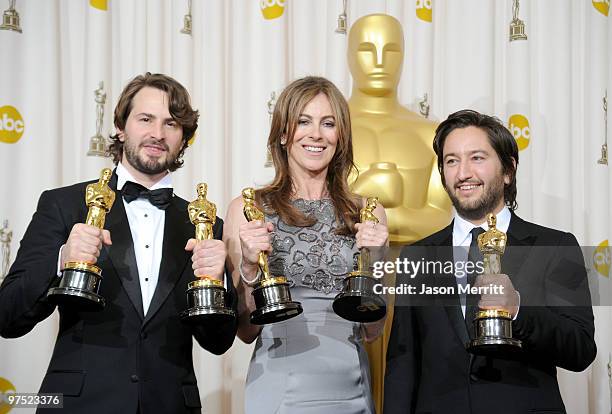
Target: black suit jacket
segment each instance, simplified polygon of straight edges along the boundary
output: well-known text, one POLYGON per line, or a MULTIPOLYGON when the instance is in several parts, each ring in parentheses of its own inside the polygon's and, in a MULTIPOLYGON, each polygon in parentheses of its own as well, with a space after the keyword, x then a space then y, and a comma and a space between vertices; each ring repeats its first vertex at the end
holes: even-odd
MULTIPOLYGON (((583 370, 595 359, 594 325, 587 280, 582 254, 573 235, 529 223, 513 214, 508 231, 508 249, 502 260, 502 272, 509 275, 516 290, 521 293, 521 303, 540 306, 522 306, 513 324, 513 336, 522 341, 524 352, 512 359, 470 356, 463 345, 470 340, 457 295, 451 297, 451 303, 425 306, 396 306, 387 355, 384 408, 385 414, 408 413, 564 413, 565 409, 559 390, 556 374, 556 366, 577 372, 583 370), (572 285, 571 300, 565 300, 551 293, 551 286, 572 285), (549 246, 542 249, 533 248, 529 252, 529 246, 549 246), (512 246, 526 247, 513 250, 512 246)), ((452 260, 452 224, 418 243, 428 259, 452 260)), ((409 247, 403 249, 401 256, 409 258, 416 250, 409 247)))
MULTIPOLYGON (((83 413, 135 413, 140 405, 140 413, 177 413, 200 412, 201 404, 192 362, 192 334, 202 347, 215 354, 222 354, 232 345, 236 331, 235 322, 222 325, 190 326, 180 322, 179 313, 187 308, 186 291, 188 282, 194 279, 190 252, 184 250, 185 242, 194 236, 194 227, 189 221, 186 201, 174 195, 166 211, 162 255, 158 283, 147 314, 144 315, 137 267, 131 233, 121 195, 117 194, 116 200, 106 218, 105 228, 110 231, 113 245, 103 248, 97 264, 102 270, 100 293, 106 300, 106 307, 101 312, 83 312, 60 308, 60 323, 58 336, 48 370, 40 389, 40 393, 64 393, 64 412, 83 413)), ((41 195, 37 209, 21 243, 16 259, 0 289, 0 334, 7 338, 23 336, 55 310, 46 299, 47 289, 58 282, 56 275, 59 249, 65 243, 74 224, 84 222, 88 213, 83 199, 87 183, 80 183, 72 186, 46 191, 41 195)), ((228 305, 236 308, 236 294, 230 277, 228 285, 228 305)), ((221 239, 223 224, 218 217, 213 231, 216 239, 221 239)), ((116 174, 109 185, 116 189, 116 174)))

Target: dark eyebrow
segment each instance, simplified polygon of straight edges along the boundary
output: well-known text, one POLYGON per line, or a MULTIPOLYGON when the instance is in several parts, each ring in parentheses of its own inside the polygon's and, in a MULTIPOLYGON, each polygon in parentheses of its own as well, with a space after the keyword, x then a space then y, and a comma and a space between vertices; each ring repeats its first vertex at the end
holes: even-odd
MULTIPOLYGON (((144 116, 149 118, 156 119, 157 117, 152 114, 143 112, 141 113, 139 113, 135 116, 144 116)), ((179 122, 174 119, 175 118, 169 117, 164 119, 165 122, 172 121, 179 122)))
MULTIPOLYGON (((480 153, 487 155, 489 155, 489 152, 483 149, 476 149, 478 150, 469 151, 468 154, 470 156, 480 153)), ((454 156, 458 156, 454 153, 449 153, 444 155, 443 159, 446 159, 447 157, 454 156)))
POLYGON ((479 150, 474 150, 469 152, 469 155, 473 155, 481 153, 485 155, 489 155, 489 152, 487 150, 483 149, 477 149, 479 150))

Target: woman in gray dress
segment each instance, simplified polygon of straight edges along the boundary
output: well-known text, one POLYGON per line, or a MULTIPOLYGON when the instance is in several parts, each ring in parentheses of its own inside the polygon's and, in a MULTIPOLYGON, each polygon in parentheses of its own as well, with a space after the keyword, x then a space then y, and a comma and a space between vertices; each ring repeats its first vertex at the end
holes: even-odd
POLYGON ((245 396, 245 413, 374 413, 369 380, 369 367, 363 341, 376 339, 385 321, 366 325, 350 322, 337 316, 332 309, 333 298, 342 289, 342 280, 353 268, 355 254, 360 246, 382 246, 387 244, 388 234, 384 209, 379 205, 374 213, 380 220, 379 224, 357 222, 365 200, 349 191, 348 178, 354 170, 349 109, 346 101, 338 89, 328 80, 320 77, 307 77, 292 82, 280 95, 274 110, 271 130, 268 141, 275 167, 275 178, 271 184, 257 191, 255 197, 257 205, 265 214, 265 221, 247 222, 243 214, 243 199, 239 196, 230 204, 223 234, 229 252, 228 265, 240 294, 238 336, 247 343, 257 340, 249 368, 245 396), (249 317, 255 306, 251 293, 258 271, 258 254, 263 251, 270 254, 270 274, 286 276, 290 283, 293 300, 301 302, 304 313, 291 319, 262 327, 250 324, 249 317))

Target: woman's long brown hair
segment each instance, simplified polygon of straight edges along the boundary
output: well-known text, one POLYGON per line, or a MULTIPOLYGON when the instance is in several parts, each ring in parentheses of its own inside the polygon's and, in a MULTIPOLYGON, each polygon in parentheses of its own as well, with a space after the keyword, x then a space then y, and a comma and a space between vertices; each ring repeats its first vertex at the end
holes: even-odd
POLYGON ((355 232, 354 225, 359 219, 360 198, 349 191, 348 178, 352 171, 357 171, 353 158, 351 123, 348 105, 342 94, 333 83, 322 77, 309 76, 294 81, 286 87, 280 95, 274 109, 268 143, 275 169, 275 176, 272 183, 256 192, 256 200, 267 213, 277 213, 285 223, 295 226, 304 227, 313 225, 316 221, 314 217, 306 216, 292 205, 292 201, 295 197, 295 190, 289 169, 287 147, 291 145, 299 118, 306 105, 319 94, 323 93, 328 99, 335 117, 338 140, 336 151, 328 167, 326 179, 327 190, 333 203, 336 215, 341 225, 337 230, 337 234, 351 234, 355 232), (281 144, 283 136, 288 137, 285 145, 281 144))

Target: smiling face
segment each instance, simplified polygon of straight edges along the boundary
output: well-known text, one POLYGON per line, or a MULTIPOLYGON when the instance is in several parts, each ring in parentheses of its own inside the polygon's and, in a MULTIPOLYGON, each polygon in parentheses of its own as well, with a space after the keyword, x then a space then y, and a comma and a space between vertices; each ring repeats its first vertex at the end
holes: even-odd
POLYGON ((485 130, 472 126, 462 128, 457 128, 450 132, 446 138, 443 149, 443 171, 446 189, 458 214, 467 220, 479 224, 484 221, 488 213, 497 213, 504 207, 504 187, 510 183, 510 176, 503 173, 502 165, 498 156, 491 144, 485 130))
POLYGON ((336 151, 338 139, 336 120, 328 98, 325 94, 320 93, 307 103, 299 116, 294 135, 287 143, 288 163, 291 174, 306 174, 310 176, 326 176, 328 167, 336 151))
POLYGON ((118 131, 120 141, 124 142, 123 153, 124 166, 134 175, 140 173, 151 176, 165 173, 177 158, 183 145, 183 129, 171 116, 169 110, 169 102, 167 93, 158 89, 150 87, 144 87, 133 97, 132 108, 127 118, 125 128, 118 131))

